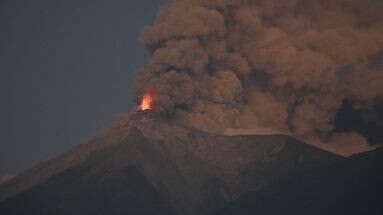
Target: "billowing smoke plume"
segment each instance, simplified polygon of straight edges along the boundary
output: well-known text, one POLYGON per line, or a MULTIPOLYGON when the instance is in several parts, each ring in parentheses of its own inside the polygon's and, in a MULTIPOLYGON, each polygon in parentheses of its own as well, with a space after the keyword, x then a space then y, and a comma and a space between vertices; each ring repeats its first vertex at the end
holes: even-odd
POLYGON ((152 57, 147 67, 138 71, 138 79, 136 85, 136 101, 148 90, 154 94, 154 107, 173 118, 206 130, 217 133, 223 133, 228 130, 251 130, 260 127, 291 134, 297 137, 337 142, 348 141, 353 146, 366 145, 366 140, 354 131, 334 134, 334 119, 344 100, 353 101, 353 108, 373 108, 383 95, 383 2, 376 0, 187 0, 173 0, 160 9, 154 24, 143 31, 140 40, 152 52, 152 57))

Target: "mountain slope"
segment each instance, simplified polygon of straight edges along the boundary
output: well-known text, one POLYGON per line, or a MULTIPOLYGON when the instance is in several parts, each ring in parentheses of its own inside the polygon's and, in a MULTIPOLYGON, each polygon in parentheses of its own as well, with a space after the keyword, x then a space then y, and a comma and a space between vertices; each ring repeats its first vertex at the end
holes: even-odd
POLYGON ((215 214, 226 215, 269 214, 272 215, 283 214, 311 214, 315 215, 328 214, 332 214, 336 215, 341 214, 356 215, 369 214, 378 215, 383 214, 383 206, 381 202, 383 191, 383 149, 377 149, 377 150, 353 156, 338 165, 325 168, 305 168, 293 174, 257 191, 250 192, 229 204, 224 208, 219 211, 215 214))
POLYGON ((304 173, 312 174, 312 179, 322 180, 328 170, 343 170, 345 159, 282 135, 254 136, 220 136, 207 133, 170 121, 150 112, 141 112, 129 116, 103 135, 87 144, 78 147, 58 158, 43 164, 19 176, 0 187, 0 193, 4 200, 0 205, 0 212, 4 211, 8 214, 85 214, 154 214, 186 214, 211 214, 227 206, 229 202, 235 202, 252 193, 259 193, 286 180, 296 181, 304 173), (20 208, 16 205, 27 205, 20 208))
MULTIPOLYGON (((141 173, 137 167, 130 163, 125 157, 129 157, 132 153, 124 142, 119 145, 114 146, 98 153, 94 156, 90 157, 82 164, 64 171, 51 177, 44 183, 37 185, 26 191, 0 204, 0 210, 6 214, 34 214, 38 215, 51 214, 126 214, 175 214, 169 203, 165 199, 147 180, 141 173), (115 164, 116 159, 121 164, 115 164)), ((132 141, 140 141, 141 136, 136 136, 132 135, 128 138, 132 141)))

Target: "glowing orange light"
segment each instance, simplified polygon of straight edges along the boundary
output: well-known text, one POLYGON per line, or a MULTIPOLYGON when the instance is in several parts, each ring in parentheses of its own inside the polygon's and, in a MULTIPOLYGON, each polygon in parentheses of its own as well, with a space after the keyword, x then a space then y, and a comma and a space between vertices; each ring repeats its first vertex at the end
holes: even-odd
POLYGON ((149 93, 145 93, 142 98, 141 104, 139 106, 139 110, 148 110, 152 109, 152 105, 153 99, 151 94, 149 93))

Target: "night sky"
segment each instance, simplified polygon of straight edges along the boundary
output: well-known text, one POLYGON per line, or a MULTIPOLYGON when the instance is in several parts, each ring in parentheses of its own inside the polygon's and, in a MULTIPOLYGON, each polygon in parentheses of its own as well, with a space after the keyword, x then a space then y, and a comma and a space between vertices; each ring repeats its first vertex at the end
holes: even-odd
POLYGON ((104 128, 108 128, 119 113, 129 111, 133 106, 131 99, 131 91, 135 70, 145 64, 148 58, 143 46, 138 43, 137 38, 142 28, 152 23, 156 10, 167 0, 112 0, 67 0, 63 1, 53 0, 39 0, 35 1, 19 0, 0 0, 0 32, 1 107, 0 174, 15 174, 40 162, 53 157, 93 137, 104 128))

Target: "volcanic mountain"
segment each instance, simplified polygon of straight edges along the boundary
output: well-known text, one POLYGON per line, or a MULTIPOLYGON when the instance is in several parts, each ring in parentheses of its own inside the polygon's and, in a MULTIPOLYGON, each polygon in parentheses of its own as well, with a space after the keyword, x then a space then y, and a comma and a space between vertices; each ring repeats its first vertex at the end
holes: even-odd
POLYGON ((378 150, 346 159, 282 135, 248 136, 223 136, 206 133, 173 121, 151 111, 139 111, 127 116, 109 130, 86 144, 78 146, 57 158, 41 164, 17 176, 0 186, 0 214, 56 214, 109 214, 177 214, 181 215, 202 214, 278 214, 311 214, 326 209, 326 214, 333 214, 353 208, 363 208, 368 205, 370 210, 382 211, 376 194, 380 195, 383 169, 382 157, 383 151, 378 150))

